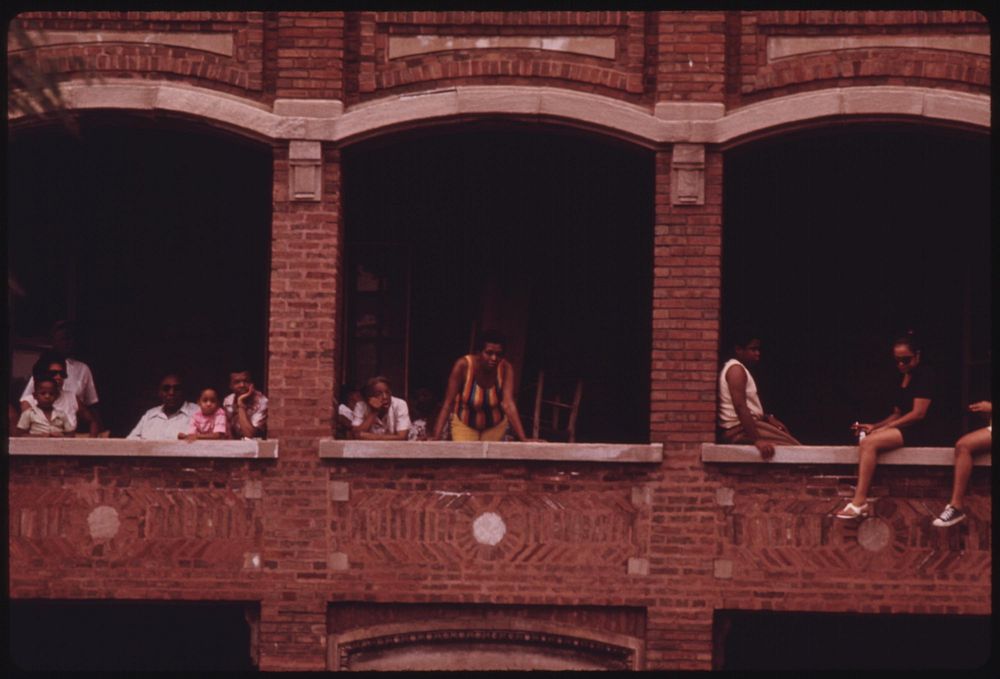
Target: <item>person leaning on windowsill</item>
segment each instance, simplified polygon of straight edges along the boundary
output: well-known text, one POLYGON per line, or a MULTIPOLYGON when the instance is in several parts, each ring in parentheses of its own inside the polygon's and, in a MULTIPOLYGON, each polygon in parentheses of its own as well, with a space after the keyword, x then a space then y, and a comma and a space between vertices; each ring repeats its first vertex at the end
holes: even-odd
POLYGON ((369 379, 363 391, 364 398, 355 405, 352 422, 352 433, 354 438, 366 440, 394 440, 403 441, 407 440, 411 424, 408 407, 405 401, 392 395, 391 386, 387 378, 380 376, 369 379))

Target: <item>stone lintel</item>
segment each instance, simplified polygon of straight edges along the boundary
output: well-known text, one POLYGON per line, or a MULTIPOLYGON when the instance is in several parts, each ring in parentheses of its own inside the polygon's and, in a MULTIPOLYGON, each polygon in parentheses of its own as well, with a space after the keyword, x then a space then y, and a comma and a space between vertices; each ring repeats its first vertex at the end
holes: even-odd
MULTIPOLYGON (((831 464, 856 465, 858 461, 858 446, 775 446, 775 456, 769 461, 761 458, 758 450, 753 445, 737 445, 702 443, 702 462, 723 463, 787 464, 831 464)), ((881 453, 878 460, 878 465, 954 466, 954 449, 950 447, 905 447, 892 451, 881 453)), ((973 457, 973 465, 991 467, 991 453, 984 453, 973 457)))
POLYGON ((663 460, 663 444, 563 443, 529 443, 509 442, 503 443, 438 441, 412 442, 345 440, 324 439, 319 442, 319 457, 324 458, 355 459, 441 459, 520 460, 594 462, 659 463, 663 460))
POLYGON ((152 457, 207 458, 278 458, 278 440, 209 440, 188 442, 179 440, 173 441, 150 441, 130 439, 86 438, 46 438, 29 436, 8 438, 8 447, 10 456, 152 457))

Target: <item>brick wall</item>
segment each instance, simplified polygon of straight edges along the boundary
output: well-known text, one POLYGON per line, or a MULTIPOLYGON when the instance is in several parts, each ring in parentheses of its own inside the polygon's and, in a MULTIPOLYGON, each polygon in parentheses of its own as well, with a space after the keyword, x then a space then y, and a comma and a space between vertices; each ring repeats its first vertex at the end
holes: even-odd
POLYGON ((730 39, 730 58, 739 57, 739 62, 727 64, 731 81, 727 106, 734 107, 768 98, 817 89, 857 85, 904 85, 924 87, 944 87, 961 91, 984 93, 990 90, 990 56, 918 46, 920 41, 948 36, 986 39, 990 29, 981 14, 965 11, 815 11, 732 12, 730 39), (826 49, 770 60, 767 53, 768 39, 782 38, 835 37, 910 38, 916 41, 911 47, 871 40, 854 48, 831 51, 826 49))
POLYGON ((56 44, 13 54, 12 59, 24 61, 41 71, 70 79, 139 78, 186 81, 199 86, 251 97, 259 97, 263 87, 263 12, 35 12, 18 14, 18 24, 27 31, 76 32, 93 35, 95 39, 79 44, 56 44), (156 33, 233 35, 232 53, 228 55, 176 44, 143 44, 141 33, 156 33), (108 31, 138 34, 136 39, 128 38, 105 42, 96 41, 97 33, 108 31))
MULTIPOLYGON (((288 141, 275 143, 267 392, 271 400, 270 436, 279 440, 279 461, 242 462, 18 459, 11 462, 10 539, 11 595, 16 598, 171 598, 260 600, 260 668, 323 670, 328 632, 343 629, 345 605, 364 608, 366 620, 387 621, 395 604, 545 607, 552 619, 581 620, 585 610, 627 611, 630 633, 642 630, 648 669, 710 669, 713 613, 716 608, 884 612, 989 613, 989 483, 977 470, 971 494, 974 519, 955 532, 930 529, 927 508, 940 508, 949 490, 948 471, 910 468, 877 472, 878 520, 865 529, 835 523, 826 515, 846 495, 854 470, 701 464, 699 442, 714 440, 719 321, 723 153, 706 148, 704 204, 673 205, 671 197, 672 146, 664 145, 655 154, 650 440, 666 445, 663 465, 553 463, 320 461, 316 443, 331 432, 342 241, 340 151, 331 143, 322 145, 323 188, 319 202, 290 199, 288 141), (493 547, 477 541, 471 526, 486 511, 505 519, 506 539, 493 547)), ((726 102, 730 107, 814 87, 898 83, 986 92, 989 64, 972 54, 912 49, 849 51, 767 62, 768 35, 975 34, 986 31, 979 15, 960 12, 694 12, 370 12, 278 13, 68 12, 20 15, 26 27, 64 30, 231 31, 236 37, 233 58, 212 57, 175 47, 95 45, 38 49, 61 73, 177 79, 267 102, 276 98, 341 99, 347 104, 457 84, 515 84, 576 89, 649 106, 656 102, 726 102), (615 59, 522 49, 470 49, 389 60, 389 37, 434 33, 461 36, 583 35, 614 38, 615 59), (68 55, 85 60, 80 71, 69 68, 68 55)))

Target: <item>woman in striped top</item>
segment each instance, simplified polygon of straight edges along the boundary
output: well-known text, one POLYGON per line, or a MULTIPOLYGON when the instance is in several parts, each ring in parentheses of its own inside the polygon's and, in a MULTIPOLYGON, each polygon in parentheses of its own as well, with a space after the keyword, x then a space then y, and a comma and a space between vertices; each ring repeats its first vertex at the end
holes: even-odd
POLYGON ((503 358, 504 338, 494 331, 484 331, 481 336, 479 353, 466 355, 456 361, 450 373, 444 404, 435 424, 432 440, 440 440, 446 422, 450 418, 452 439, 456 441, 501 441, 509 424, 519 441, 528 441, 514 401, 515 379, 513 366, 503 358))

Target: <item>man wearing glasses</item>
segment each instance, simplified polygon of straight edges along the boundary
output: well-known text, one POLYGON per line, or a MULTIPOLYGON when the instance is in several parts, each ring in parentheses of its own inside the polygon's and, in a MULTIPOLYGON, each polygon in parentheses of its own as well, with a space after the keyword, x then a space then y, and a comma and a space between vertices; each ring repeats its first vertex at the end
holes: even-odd
POLYGON ((199 409, 197 405, 184 400, 182 381, 176 374, 168 374, 161 380, 158 391, 162 405, 152 408, 145 413, 127 437, 129 439, 152 440, 168 440, 177 441, 179 433, 187 433, 192 415, 199 409))

